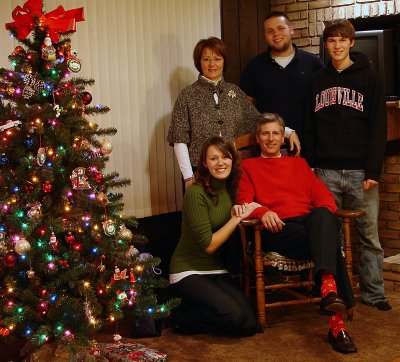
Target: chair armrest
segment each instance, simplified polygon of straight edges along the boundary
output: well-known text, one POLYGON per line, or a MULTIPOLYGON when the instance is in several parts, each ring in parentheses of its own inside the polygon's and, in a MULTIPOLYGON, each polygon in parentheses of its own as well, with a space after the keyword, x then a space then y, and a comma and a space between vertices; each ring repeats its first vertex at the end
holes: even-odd
POLYGON ((342 218, 357 218, 365 216, 365 212, 361 210, 339 209, 341 210, 337 210, 335 214, 338 216, 342 218))
POLYGON ((257 226, 258 225, 261 223, 259 219, 243 219, 240 224, 241 224, 245 227, 257 226))

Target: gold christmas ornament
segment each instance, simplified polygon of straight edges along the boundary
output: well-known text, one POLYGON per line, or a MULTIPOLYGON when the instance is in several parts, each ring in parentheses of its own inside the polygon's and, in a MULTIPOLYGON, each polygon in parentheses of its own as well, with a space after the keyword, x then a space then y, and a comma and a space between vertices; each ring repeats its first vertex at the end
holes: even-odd
POLYGON ((112 151, 113 147, 111 143, 108 140, 104 139, 101 143, 100 150, 101 154, 105 155, 106 154, 110 154, 112 151))
POLYGON ((27 252, 31 249, 31 245, 30 244, 25 238, 21 238, 15 245, 14 248, 15 252, 20 255, 24 254, 27 252))
POLYGON ((119 234, 118 234, 120 238, 126 241, 130 241, 131 240, 133 236, 131 231, 124 225, 122 224, 120 227, 120 229, 119 234))

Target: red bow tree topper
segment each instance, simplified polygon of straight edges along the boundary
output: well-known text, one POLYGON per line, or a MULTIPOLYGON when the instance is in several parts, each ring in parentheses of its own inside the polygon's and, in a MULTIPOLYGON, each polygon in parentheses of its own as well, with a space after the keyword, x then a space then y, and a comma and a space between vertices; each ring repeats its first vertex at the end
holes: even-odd
POLYGON ((84 14, 83 7, 69 10, 65 10, 63 6, 59 6, 55 9, 48 13, 42 13, 42 0, 28 0, 22 7, 18 6, 15 8, 12 14, 14 21, 5 24, 6 30, 15 29, 20 40, 24 40, 36 26, 47 28, 47 31, 53 43, 58 42, 61 34, 71 31, 76 31, 76 22, 84 21, 84 14))

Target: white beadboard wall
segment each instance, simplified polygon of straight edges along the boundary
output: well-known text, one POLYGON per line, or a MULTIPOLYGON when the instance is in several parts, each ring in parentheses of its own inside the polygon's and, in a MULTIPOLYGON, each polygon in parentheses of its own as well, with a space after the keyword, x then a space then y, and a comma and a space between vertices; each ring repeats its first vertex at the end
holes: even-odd
MULTIPOLYGON (((194 81, 198 76, 193 64, 192 53, 194 46, 199 39, 213 35, 221 37, 220 0, 43 0, 45 13, 61 5, 67 10, 78 7, 84 7, 86 21, 77 23, 77 31, 72 37, 72 47, 78 51, 78 56, 82 61, 82 69, 79 75, 95 79, 95 85, 88 90, 93 96, 93 104, 103 104, 112 108, 108 114, 92 118, 102 126, 115 126, 118 130, 117 136, 110 138, 113 148, 107 170, 119 172, 121 177, 129 177, 132 181, 132 185, 124 189, 125 213, 143 217, 172 212, 181 209, 182 197, 181 175, 172 150, 166 141, 172 107, 180 90, 194 81)), ((3 25, 13 20, 11 14, 16 5, 23 6, 26 0, 0 0, 0 66, 9 67, 8 56, 17 45, 3 25)))

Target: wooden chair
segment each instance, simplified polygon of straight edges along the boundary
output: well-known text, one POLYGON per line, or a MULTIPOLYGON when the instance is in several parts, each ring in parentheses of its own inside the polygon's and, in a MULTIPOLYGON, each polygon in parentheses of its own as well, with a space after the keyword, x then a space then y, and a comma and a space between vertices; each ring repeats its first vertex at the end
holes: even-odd
MULTIPOLYGON (((257 219, 248 219, 242 221, 239 225, 242 245, 243 265, 243 285, 246 295, 250 297, 251 281, 255 276, 255 284, 258 318, 260 329, 263 330, 266 325, 266 309, 275 307, 314 303, 319 303, 322 298, 312 295, 312 289, 314 285, 312 270, 314 266, 312 260, 294 260, 275 253, 266 253, 262 251, 261 237, 262 223, 257 219), (277 282, 266 282, 265 269, 269 267, 284 272, 283 279, 277 282), (289 300, 269 301, 267 294, 274 291, 282 291, 291 298, 289 300), (249 237, 249 230, 253 235, 249 237), (298 275, 301 271, 302 276, 298 275)), ((346 268, 354 288, 352 266, 352 247, 350 235, 350 226, 351 220, 365 215, 364 211, 346 210, 338 210, 336 215, 342 218, 344 235, 344 241, 343 250, 345 257, 346 268)), ((259 156, 260 152, 254 134, 246 134, 246 135, 236 138, 234 143, 242 158, 242 159, 255 156, 259 156)), ((352 320, 354 310, 348 310, 348 318, 352 320)))

